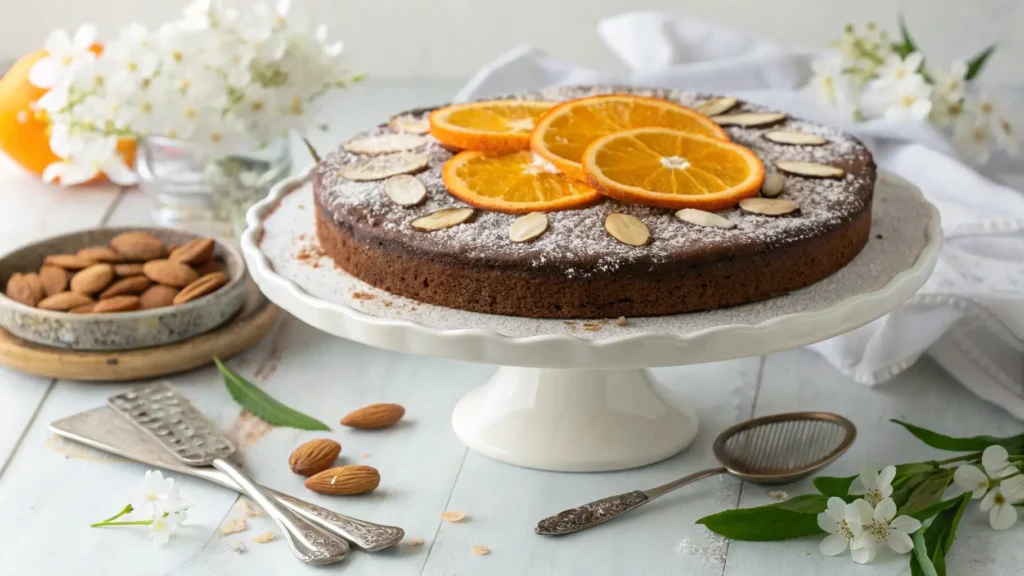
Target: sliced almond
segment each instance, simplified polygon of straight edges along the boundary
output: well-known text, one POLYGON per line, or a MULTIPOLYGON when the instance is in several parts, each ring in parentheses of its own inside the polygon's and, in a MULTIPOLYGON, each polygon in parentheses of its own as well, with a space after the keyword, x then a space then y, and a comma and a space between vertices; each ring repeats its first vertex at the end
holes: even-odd
POLYGON ((724 97, 720 98, 716 98, 705 101, 695 107, 696 110, 708 116, 715 116, 723 114, 734 108, 738 103, 738 99, 731 97, 724 97))
POLYGON ((420 546, 424 544, 424 539, 421 537, 412 537, 406 542, 410 546, 420 546))
POLYGON ((401 174, 412 174, 422 170, 429 164, 427 155, 404 152, 375 157, 366 161, 348 166, 340 171, 340 175, 350 180, 357 181, 371 181, 384 179, 401 174))
POLYGON ((461 521, 465 518, 465 514, 461 512, 453 511, 445 511, 441 513, 441 518, 446 521, 452 523, 457 523, 461 521))
POLYGON ((770 131, 763 136, 770 141, 781 144, 796 145, 817 146, 827 144, 829 141, 821 135, 800 132, 784 131, 770 131))
POLYGON ((427 142, 426 138, 418 135, 401 133, 403 134, 385 134, 352 140, 344 144, 343 148, 349 152, 361 154, 383 154, 408 151, 423 147, 427 142))
POLYGON ((716 116, 712 118, 715 122, 722 126, 756 127, 765 126, 777 123, 785 119, 786 115, 782 113, 738 113, 734 114, 727 114, 716 116))
POLYGON ((827 165, 809 162, 797 161, 777 161, 775 167, 788 173, 804 176, 822 178, 841 178, 845 176, 845 171, 840 168, 827 165))
POLYGON ((648 243, 650 239, 650 234, 648 229, 644 223, 633 216, 619 213, 612 213, 606 217, 604 225, 607 232, 616 239, 625 244, 633 246, 642 246, 648 243))
POLYGON ((785 185, 785 179, 783 175, 776 172, 773 172, 766 175, 762 184, 761 195, 770 198, 774 198, 780 195, 784 189, 785 185))
POLYGON ((744 211, 756 214, 770 216, 775 216, 788 214, 799 210, 799 205, 789 200, 754 197, 741 199, 738 206, 744 211))
POLYGON ((528 242, 540 236, 547 230, 549 223, 547 216, 542 212, 535 212, 523 216, 517 219, 510 225, 509 232, 509 237, 512 242, 528 242))
POLYGON ((416 219, 411 222, 411 227, 417 230, 428 232, 449 228, 463 223, 469 220, 474 214, 474 209, 470 208, 445 208, 416 219))
POLYGON ((687 208, 679 210, 675 213, 676 217, 684 221, 700 226, 726 229, 735 227, 736 223, 716 214, 698 209, 687 208))
POLYGON ((427 192, 425 186, 416 177, 409 175, 403 174, 388 178, 384 185, 384 192, 396 205, 408 207, 418 205, 426 199, 427 192))
POLYGON ((430 125, 428 119, 424 118, 417 118, 413 116, 405 115, 407 116, 397 116, 391 119, 389 125, 394 129, 405 133, 416 134, 425 134, 429 132, 430 125))
POLYGON ((490 553, 490 549, 486 546, 482 545, 474 545, 471 549, 471 553, 475 555, 487 555, 490 553))

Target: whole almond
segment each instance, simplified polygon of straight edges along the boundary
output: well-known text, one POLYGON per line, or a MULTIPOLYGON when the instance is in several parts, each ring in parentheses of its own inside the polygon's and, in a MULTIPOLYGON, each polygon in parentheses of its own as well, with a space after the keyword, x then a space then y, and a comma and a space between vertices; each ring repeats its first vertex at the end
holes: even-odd
POLYGON ((227 283, 228 279, 224 273, 220 272, 215 272, 201 277, 184 287, 174 298, 173 303, 176 305, 191 301, 211 293, 227 283))
POLYGON ((68 274, 66 270, 58 266, 45 264, 40 268, 39 275, 43 284, 46 295, 49 296, 65 291, 68 286, 68 274))
POLYGON ((101 291, 107 287, 113 279, 114 275, 112 265, 100 262, 80 271, 72 277, 70 284, 71 291, 84 294, 91 295, 101 291))
POLYGON ((199 238, 191 241, 171 251, 168 259, 174 262, 191 265, 202 263, 207 261, 212 257, 215 246, 214 240, 207 238, 199 238))
POLYGON ((94 302, 89 302, 89 303, 69 309, 68 312, 74 314, 85 314, 92 313, 94 308, 97 304, 94 302))
POLYGON ((180 288, 184 287, 198 279, 198 273, 187 265, 174 262, 164 259, 146 261, 143 267, 143 271, 146 276, 157 283, 180 288))
POLYGON ((378 429, 391 426, 398 422, 406 411, 400 404, 372 404, 349 413, 339 421, 342 425, 360 429, 378 429))
POLYGON ((212 259, 194 267, 200 277, 217 272, 224 272, 223 268, 221 264, 215 260, 212 259))
POLYGON ((14 273, 7 281, 5 293, 8 297, 22 304, 35 307, 45 296, 45 291, 38 275, 34 274, 28 274, 14 273))
POLYGON ((93 313, 109 313, 130 311, 139 309, 141 304, 138 296, 127 295, 116 296, 106 299, 97 301, 91 311, 93 313))
POLYGON ((45 298, 37 304, 38 308, 47 310, 58 311, 65 311, 91 303, 93 300, 89 296, 76 292, 66 291, 45 298))
POLYGON ((144 274, 143 269, 143 264, 135 263, 128 264, 115 264, 113 268, 116 275, 122 278, 125 278, 135 276, 140 276, 144 274))
POLYGON ((136 295, 140 294, 152 285, 152 281, 148 278, 144 276, 134 276, 121 279, 108 286, 99 296, 100 299, 107 299, 115 296, 128 295, 136 295))
POLYGON ((70 270, 74 271, 83 269, 97 263, 96 261, 87 259, 77 255, 71 254, 54 254, 46 257, 44 263, 60 267, 66 270, 70 270))
POLYGON ((120 234, 111 239, 110 246, 127 260, 132 261, 146 261, 161 258, 166 255, 166 249, 162 241, 148 233, 140 231, 133 231, 120 234))
POLYGON ((179 290, 176 288, 155 284, 146 289, 139 297, 141 309, 151 309, 172 306, 174 297, 178 294, 179 290))
POLYGON ((296 448, 289 458, 289 467, 294 473, 304 476, 311 476, 331 467, 341 452, 341 445, 333 440, 325 439, 316 439, 305 443, 296 448))
POLYGON ((373 467, 362 465, 348 465, 324 470, 310 477, 305 481, 305 485, 308 489, 322 494, 339 495, 361 494, 373 491, 379 485, 380 479, 379 472, 373 467))
POLYGON ((94 246, 81 249, 77 252, 77 256, 98 262, 113 263, 123 262, 123 258, 119 253, 107 246, 94 246))

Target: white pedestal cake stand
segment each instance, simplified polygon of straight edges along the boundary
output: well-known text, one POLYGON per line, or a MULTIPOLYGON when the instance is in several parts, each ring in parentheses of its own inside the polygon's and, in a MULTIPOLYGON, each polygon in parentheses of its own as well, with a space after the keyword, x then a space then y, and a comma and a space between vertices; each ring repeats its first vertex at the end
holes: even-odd
POLYGON ((472 313, 416 302, 374 288, 340 270, 318 250, 314 225, 315 206, 307 171, 276 186, 267 199, 250 209, 242 246, 251 274, 268 298, 303 321, 333 335, 390 350, 501 365, 492 380, 467 394, 455 407, 452 424, 459 438, 475 451, 514 465, 557 471, 600 471, 637 467, 667 458, 690 445, 697 431, 697 418, 692 409, 651 381, 645 368, 691 364, 761 355, 809 344, 852 330, 887 313, 913 295, 927 279, 936 263, 941 237, 938 213, 912 184, 892 174, 882 173, 876 186, 872 238, 861 254, 840 272, 809 288, 763 302, 721 310, 674 316, 630 319, 624 327, 610 321, 571 321, 519 318, 472 313))

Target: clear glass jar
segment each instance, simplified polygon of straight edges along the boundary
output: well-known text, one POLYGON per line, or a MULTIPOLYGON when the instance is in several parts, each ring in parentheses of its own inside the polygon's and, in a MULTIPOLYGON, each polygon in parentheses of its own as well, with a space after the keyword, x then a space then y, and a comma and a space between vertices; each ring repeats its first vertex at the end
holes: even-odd
POLYGON ((238 236, 245 228, 245 213, 253 204, 266 196, 272 186, 287 176, 291 170, 290 144, 287 138, 274 141, 264 147, 214 159, 200 156, 192 152, 187 142, 161 137, 148 137, 139 142, 135 168, 139 176, 140 189, 157 200, 159 206, 152 214, 152 219, 161 225, 189 229, 204 233, 230 233, 238 236))

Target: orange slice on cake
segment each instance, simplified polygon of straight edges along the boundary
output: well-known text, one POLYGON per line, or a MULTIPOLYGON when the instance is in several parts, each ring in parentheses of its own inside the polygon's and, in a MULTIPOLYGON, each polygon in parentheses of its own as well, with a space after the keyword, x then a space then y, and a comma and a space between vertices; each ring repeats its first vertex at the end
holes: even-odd
POLYGON ((661 128, 642 128, 610 134, 596 140, 583 152, 582 163, 590 183, 603 194, 621 201, 671 209, 694 208, 709 211, 719 210, 736 205, 740 200, 757 194, 764 179, 765 172, 762 162, 751 150, 733 143, 677 130, 661 128))
POLYGON ((442 172, 443 181, 450 193, 467 204, 486 210, 512 214, 522 214, 531 212, 564 210, 588 206, 600 200, 602 196, 590 186, 582 182, 567 178, 552 165, 528 150, 509 153, 501 153, 470 151, 461 152, 445 163, 442 172))
POLYGON ((467 150, 507 152, 528 149, 530 134, 539 118, 553 106, 554 102, 536 101, 501 100, 474 102, 449 106, 435 110, 429 116, 430 134, 447 147, 467 150))
POLYGON ((637 128, 656 127, 672 129, 725 141, 729 140, 725 131, 708 117, 694 110, 666 100, 625 94, 611 94, 573 100, 557 105, 541 118, 531 136, 530 143, 532 150, 548 160, 570 177, 586 181, 586 176, 580 162, 587 147, 594 141, 608 134, 637 128))

